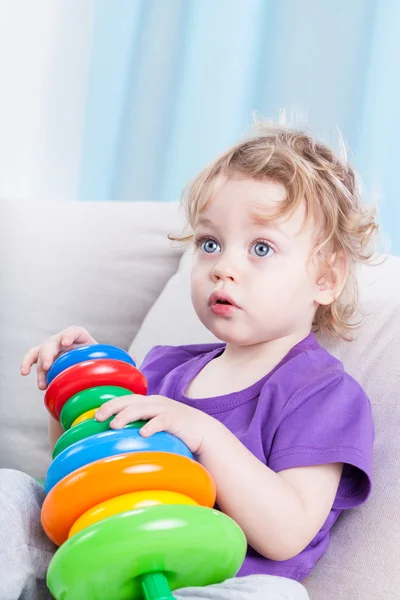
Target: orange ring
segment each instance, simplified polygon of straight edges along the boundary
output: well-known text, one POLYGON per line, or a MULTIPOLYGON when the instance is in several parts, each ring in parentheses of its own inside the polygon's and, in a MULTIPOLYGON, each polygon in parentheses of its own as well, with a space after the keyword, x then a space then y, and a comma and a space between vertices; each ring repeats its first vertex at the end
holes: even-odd
POLYGON ((107 499, 135 491, 160 489, 181 493, 188 496, 201 505, 209 507, 214 506, 216 495, 215 485, 208 471, 196 461, 179 455, 164 452, 151 451, 118 455, 99 460, 82 467, 65 477, 54 486, 46 497, 42 509, 41 518, 43 527, 49 538, 59 546, 67 539, 69 531, 75 522, 84 512, 107 499))

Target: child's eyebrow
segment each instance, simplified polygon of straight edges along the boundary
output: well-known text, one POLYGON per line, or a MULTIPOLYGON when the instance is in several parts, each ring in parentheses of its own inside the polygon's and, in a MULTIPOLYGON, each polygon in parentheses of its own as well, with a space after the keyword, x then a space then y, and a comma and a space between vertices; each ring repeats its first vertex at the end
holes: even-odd
MULTIPOLYGON (((292 240, 292 237, 287 234, 276 222, 274 219, 264 216, 257 214, 253 214, 252 223, 257 226, 265 228, 275 232, 283 236, 287 240, 292 240)), ((195 228, 201 226, 215 227, 213 221, 205 217, 199 217, 195 224, 195 228)))
POLYGON ((253 211, 251 214, 253 224, 262 226, 266 226, 270 225, 276 221, 276 215, 260 214, 259 212, 253 211))
POLYGON ((262 216, 257 214, 253 214, 252 223, 254 225, 268 229, 281 235, 289 241, 293 238, 287 234, 283 229, 276 221, 275 219, 266 216, 262 216))
POLYGON ((210 219, 203 217, 201 217, 196 221, 195 226, 202 226, 200 225, 208 226, 213 225, 213 223, 210 219))

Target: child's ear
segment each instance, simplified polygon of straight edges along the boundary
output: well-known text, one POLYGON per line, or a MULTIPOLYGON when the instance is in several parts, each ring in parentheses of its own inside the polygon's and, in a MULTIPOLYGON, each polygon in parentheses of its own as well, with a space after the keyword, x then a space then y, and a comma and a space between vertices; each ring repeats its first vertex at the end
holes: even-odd
POLYGON ((342 292, 345 285, 348 271, 348 265, 343 251, 332 254, 328 260, 322 262, 321 265, 320 275, 317 281, 317 292, 315 300, 319 305, 329 305, 339 297, 342 292))

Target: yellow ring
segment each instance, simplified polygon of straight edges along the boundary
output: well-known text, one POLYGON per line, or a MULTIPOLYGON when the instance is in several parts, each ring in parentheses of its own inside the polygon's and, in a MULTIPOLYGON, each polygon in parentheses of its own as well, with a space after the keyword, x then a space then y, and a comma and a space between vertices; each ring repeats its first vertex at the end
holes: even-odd
POLYGON ((118 496, 98 504, 80 516, 71 528, 68 537, 71 537, 80 531, 93 524, 114 515, 150 506, 162 504, 179 504, 194 505, 198 506, 198 503, 190 497, 180 493, 168 491, 141 491, 118 496))
POLYGON ((94 415, 98 409, 100 407, 96 407, 98 408, 88 410, 75 419, 71 425, 71 428, 81 423, 94 417, 94 415))

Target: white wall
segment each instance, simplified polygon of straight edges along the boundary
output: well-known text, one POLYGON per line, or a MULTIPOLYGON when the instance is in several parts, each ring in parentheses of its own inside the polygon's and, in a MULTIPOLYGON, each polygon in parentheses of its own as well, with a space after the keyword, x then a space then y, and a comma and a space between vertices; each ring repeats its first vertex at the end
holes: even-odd
POLYGON ((85 90, 90 55, 93 0, 0 0, 0 198, 23 199, 75 199, 78 185, 82 122, 85 103, 85 90))

